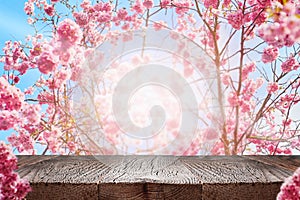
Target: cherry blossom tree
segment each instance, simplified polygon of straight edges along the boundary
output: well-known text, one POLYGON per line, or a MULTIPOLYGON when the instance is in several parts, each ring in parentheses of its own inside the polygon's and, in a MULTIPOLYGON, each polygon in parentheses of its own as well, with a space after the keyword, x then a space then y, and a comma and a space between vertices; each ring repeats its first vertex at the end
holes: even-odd
POLYGON ((31 191, 29 184, 26 180, 20 179, 19 175, 15 172, 13 170, 17 169, 17 161, 16 157, 12 152, 10 146, 6 145, 2 140, 0 143, 0 157, 1 161, 0 168, 0 198, 3 199, 23 199, 26 195, 27 193, 31 191))
MULTIPOLYGON (((97 2, 93 4, 89 1, 83 1, 78 5, 68 1, 31 1, 25 3, 24 10, 28 16, 28 23, 37 29, 46 24, 46 28, 27 38, 25 42, 17 41, 7 41, 3 49, 4 55, 1 60, 5 71, 1 79, 1 130, 16 130, 7 140, 21 152, 34 153, 34 143, 45 145, 45 152, 60 153, 87 153, 87 149, 78 136, 79 128, 72 114, 72 85, 70 81, 76 82, 80 77, 84 61, 96 47, 108 39, 114 38, 119 32, 126 32, 152 26, 155 30, 168 29, 177 32, 198 44, 211 59, 217 74, 217 91, 221 117, 209 116, 218 122, 218 128, 208 130, 209 134, 219 136, 211 152, 213 154, 289 154, 298 149, 298 119, 295 115, 299 101, 298 88, 299 84, 298 67, 299 46, 297 42, 299 38, 298 23, 298 2, 294 1, 169 1, 128 1, 125 5, 118 2, 97 2), (23 91, 18 88, 27 72, 36 69, 42 74, 35 84, 23 91)), ((186 73, 190 70, 187 64, 184 69, 186 73)), ((103 122, 103 130, 108 123, 103 122)))
POLYGON ((299 198, 300 194, 299 195, 300 191, 299 189, 300 185, 299 177, 300 179, 299 173, 299 169, 297 169, 292 176, 287 178, 284 183, 281 187, 280 193, 278 194, 277 199, 281 200, 286 199, 290 199, 295 200, 299 198))
MULTIPOLYGON (((4 72, 0 80, 0 131, 14 130, 7 140, 20 153, 34 154, 38 153, 71 154, 118 154, 118 147, 122 142, 118 125, 107 115, 110 102, 103 97, 112 93, 111 88, 102 89, 99 93, 92 95, 93 103, 92 109, 81 104, 81 108, 94 113, 96 120, 92 122, 74 113, 75 105, 74 94, 77 88, 77 83, 86 81, 87 74, 96 73, 91 55, 95 55, 96 49, 109 40, 111 44, 120 42, 118 35, 123 34, 122 42, 131 41, 133 31, 152 29, 156 31, 167 30, 171 33, 170 37, 178 41, 175 52, 185 57, 189 57, 189 51, 178 52, 186 47, 181 42, 181 36, 197 45, 213 65, 208 68, 203 67, 200 52, 198 62, 191 64, 175 58, 176 62, 182 62, 181 76, 188 78, 192 77, 196 70, 214 72, 216 83, 215 91, 217 102, 218 112, 208 112, 199 118, 205 125, 214 122, 214 126, 208 126, 199 131, 186 147, 167 152, 172 154, 193 155, 201 153, 204 144, 208 141, 211 147, 207 153, 213 155, 260 154, 267 155, 290 154, 298 152, 300 147, 299 136, 299 104, 300 98, 298 90, 300 84, 299 73, 300 5, 297 0, 233 0, 179 0, 93 1, 85 0, 78 2, 63 0, 28 0, 23 8, 28 17, 28 22, 36 32, 22 41, 7 41, 4 46, 1 61, 4 72), (40 75, 33 85, 23 91, 18 87, 29 71, 34 71, 40 75), (98 126, 97 132, 107 143, 102 146, 86 133, 93 130, 82 128, 96 122, 98 126), (37 145, 44 147, 42 153, 36 150, 37 145), (84 67, 88 61, 90 67, 84 67)), ((165 123, 170 134, 154 141, 153 149, 170 144, 169 138, 180 141, 185 138, 173 128, 179 124, 173 117, 165 123)), ((107 80, 117 82, 116 78, 131 70, 130 65, 120 62, 112 62, 110 67, 115 71, 104 81, 100 79, 98 84, 107 84, 107 80)), ((128 57, 131 63, 139 64, 151 61, 151 56, 144 54, 139 57, 128 57)), ((137 123, 145 124, 144 111, 138 109, 133 112, 137 123)), ((201 88, 200 80, 195 80, 196 88, 201 88)), ((100 60, 105 57, 106 53, 97 55, 100 60)), ((177 107, 171 103, 166 103, 166 107, 177 107)))

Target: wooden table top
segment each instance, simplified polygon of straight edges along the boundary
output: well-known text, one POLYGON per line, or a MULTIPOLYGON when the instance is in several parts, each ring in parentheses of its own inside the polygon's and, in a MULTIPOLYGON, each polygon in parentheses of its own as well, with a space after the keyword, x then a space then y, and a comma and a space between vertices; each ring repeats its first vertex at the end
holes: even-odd
POLYGON ((22 178, 26 178, 31 184, 33 190, 26 198, 31 199, 133 199, 247 199, 260 199, 264 200, 275 199, 277 194, 284 179, 292 174, 300 165, 300 156, 199 156, 187 157, 165 156, 132 156, 18 156, 18 172, 22 178))

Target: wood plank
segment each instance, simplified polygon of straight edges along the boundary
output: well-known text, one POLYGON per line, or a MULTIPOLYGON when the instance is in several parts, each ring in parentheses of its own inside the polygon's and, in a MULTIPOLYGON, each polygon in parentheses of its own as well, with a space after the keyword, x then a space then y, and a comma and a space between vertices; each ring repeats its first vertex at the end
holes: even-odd
POLYGON ((30 181, 33 191, 27 195, 27 199, 51 199, 55 200, 62 199, 98 199, 98 179, 95 175, 98 173, 94 173, 93 169, 97 169, 96 163, 93 162, 94 158, 93 156, 80 156, 76 157, 62 156, 18 156, 18 171, 20 176, 30 181))
POLYGON ((180 162, 179 157, 171 156, 116 156, 110 157, 110 161, 108 162, 108 157, 96 156, 95 158, 102 163, 106 163, 105 175, 101 181, 100 179, 100 183, 142 183, 146 182, 153 183, 181 184, 200 184, 199 180, 180 162))
POLYGON ((252 160, 255 160, 262 163, 270 165, 275 166, 292 171, 295 171, 300 165, 300 161, 299 156, 245 156, 248 158, 252 160))
POLYGON ((29 180, 33 183, 62 183, 75 184, 82 183, 95 184, 97 185, 102 174, 106 172, 102 172, 106 167, 105 165, 97 160, 92 156, 36 156, 39 158, 34 160, 32 163, 22 161, 19 167, 18 171, 20 175, 29 180), (39 159, 41 161, 36 161, 39 159))
POLYGON ((242 183, 220 184, 204 184, 203 187, 202 199, 208 200, 212 199, 217 200, 275 200, 277 195, 280 190, 281 182, 276 182, 278 183, 242 183))
POLYGON ((172 184, 150 183, 132 183, 131 184, 125 183, 119 183, 99 184, 99 199, 112 200, 121 200, 125 199, 132 200, 143 200, 141 199, 152 200, 154 199, 159 200, 172 200, 176 199, 177 200, 198 199, 202 199, 201 193, 202 193, 201 189, 201 185, 185 184, 172 184))
POLYGON ((42 182, 38 183, 31 183, 31 186, 33 191, 29 193, 26 197, 26 199, 31 200, 62 200, 60 199, 70 200, 68 199, 74 200, 78 199, 79 200, 97 200, 98 198, 98 188, 97 184, 80 184, 58 183, 47 183, 42 182))
POLYGON ((18 156, 19 161, 18 163, 20 176, 29 180, 33 188, 33 192, 28 195, 27 199, 139 199, 266 199, 275 199, 281 185, 284 179, 292 174, 295 169, 300 166, 300 156, 281 157, 247 156, 204 156, 186 157, 164 156, 18 156))
POLYGON ((190 169, 193 174, 199 178, 203 185, 202 188, 202 195, 203 199, 250 199, 260 199, 269 200, 276 199, 277 194, 284 179, 292 174, 293 171, 282 168, 278 165, 272 165, 268 162, 259 162, 254 157, 250 158, 246 156, 245 157, 235 156, 229 157, 218 156, 214 157, 183 157, 179 159, 190 169))
POLYGON ((181 157, 180 159, 185 165, 203 184, 207 183, 209 184, 218 183, 222 184, 235 183, 260 183, 277 182, 281 182, 286 177, 292 174, 293 171, 274 166, 257 161, 246 157, 234 156, 230 157, 216 156, 214 157, 181 157))

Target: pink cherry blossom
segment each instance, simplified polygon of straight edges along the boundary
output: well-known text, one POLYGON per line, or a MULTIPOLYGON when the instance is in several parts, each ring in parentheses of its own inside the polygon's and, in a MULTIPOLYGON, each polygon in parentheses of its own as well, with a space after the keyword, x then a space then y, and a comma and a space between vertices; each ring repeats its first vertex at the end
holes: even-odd
POLYGON ((27 95, 32 95, 34 92, 34 88, 32 87, 27 87, 29 88, 25 89, 24 94, 27 95))
POLYGON ((47 104, 54 103, 55 97, 54 95, 46 91, 42 91, 44 92, 39 93, 37 98, 39 102, 39 104, 47 104))
POLYGON ((271 25, 267 24, 262 24, 258 30, 258 35, 270 45, 274 46, 275 47, 279 47, 279 48, 285 45, 286 43, 285 38, 286 40, 286 35, 282 33, 286 32, 285 31, 285 27, 278 23, 275 23, 271 25))
POLYGON ((298 64, 294 57, 291 57, 289 58, 281 64, 281 68, 284 73, 291 72, 289 71, 296 70, 299 66, 299 62, 298 64))
POLYGON ((231 80, 230 79, 230 74, 228 73, 224 73, 222 76, 222 83, 225 85, 230 85, 231 80))
POLYGON ((16 65, 15 69, 20 72, 21 75, 25 74, 30 67, 30 63, 25 61, 20 64, 16 65))
POLYGON ((22 153, 24 151, 29 152, 33 152, 34 146, 32 137, 28 134, 22 131, 21 131, 19 135, 17 137, 14 133, 6 139, 11 143, 12 146, 16 147, 19 152, 22 153))
POLYGON ((232 106, 236 106, 238 103, 238 98, 235 92, 231 92, 228 97, 228 101, 231 107, 232 106))
POLYGON ((299 79, 294 83, 292 84, 292 88, 295 89, 300 87, 300 79, 299 79))
MULTIPOLYGON (((118 82, 118 76, 110 74, 108 80, 102 82, 102 71, 97 67, 116 51, 114 47, 120 43, 129 44, 135 36, 135 30, 141 31, 147 28, 162 32, 170 30, 170 35, 150 43, 165 45, 165 40, 171 38, 174 56, 165 56, 171 66, 192 84, 195 90, 202 90, 202 78, 194 77, 198 71, 206 78, 213 79, 210 85, 214 94, 221 101, 214 101, 221 112, 200 114, 205 124, 188 147, 181 147, 169 152, 175 154, 193 155, 203 152, 202 144, 208 141, 212 146, 211 154, 290 154, 300 148, 300 144, 294 129, 299 125, 298 115, 290 114, 300 101, 298 71, 300 31, 299 6, 296 1, 283 2, 266 0, 225 1, 163 0, 159 1, 147 0, 137 0, 127 4, 122 2, 98 1, 84 0, 78 5, 71 1, 65 1, 61 3, 57 0, 44 1, 28 0, 24 6, 24 11, 30 18, 29 22, 36 28, 45 26, 47 30, 40 29, 22 43, 21 41, 9 41, 5 43, 0 61, 3 65, 3 75, 0 79, 0 130, 12 130, 13 134, 7 139, 19 152, 32 154, 36 153, 35 143, 39 142, 49 153, 67 153, 86 154, 90 153, 80 139, 81 130, 77 129, 79 122, 73 118, 75 100, 73 94, 76 84, 90 81, 89 75, 97 75, 100 95, 95 94, 95 106, 99 116, 99 128, 109 145, 101 148, 101 153, 117 153, 117 149, 129 140, 123 138, 119 126, 109 117, 111 102, 104 98, 113 94, 112 86, 118 82), (35 70, 40 75, 29 87, 20 89, 30 72, 35 70), (107 40, 112 47, 90 60, 98 46, 106 45, 107 40), (213 63, 207 67, 202 55, 206 56, 213 63), (199 53, 190 48, 191 43, 199 47, 199 53), (210 129, 210 122, 216 122, 216 126, 210 129), (240 144, 232 143, 237 136, 240 144), (277 138, 276 142, 267 139, 277 138), (176 65, 182 65, 178 70, 176 65), (55 9, 59 9, 59 16, 55 9)), ((133 67, 151 62, 153 58, 149 56, 139 57, 130 53, 126 64, 116 60, 106 66, 120 76, 133 67)), ((177 121, 172 118, 166 121, 166 134, 163 139, 154 136, 150 149, 168 146, 170 139, 176 139, 180 133, 177 129, 177 121)), ((137 123, 142 123, 143 109, 135 111, 137 123)), ((143 141, 130 141, 130 144, 141 145, 143 141)), ((199 112, 205 106, 201 104, 199 112)), ((90 119, 83 123, 92 123, 90 119)), ((168 101, 171 107, 175 106, 168 101)), ((119 55, 114 55, 117 60, 119 55)))
POLYGON ((149 9, 153 7, 153 0, 144 0, 143 4, 145 7, 145 8, 149 9))
POLYGON ((188 1, 180 1, 182 2, 178 2, 174 3, 176 7, 175 10, 175 12, 179 15, 183 15, 188 12, 189 9, 188 9, 190 6, 190 2, 188 1))
POLYGON ((57 127, 52 127, 51 130, 47 130, 43 132, 43 139, 47 142, 49 149, 52 153, 57 153, 59 149, 59 145, 58 138, 62 136, 62 134, 61 130, 57 127))
POLYGON ((286 179, 282 186, 281 185, 280 192, 277 197, 278 200, 284 200, 288 199, 292 200, 296 200, 299 198, 300 194, 300 168, 296 170, 293 175, 286 179))
POLYGON ((138 14, 142 14, 144 11, 144 7, 141 2, 140 0, 136 0, 135 3, 135 4, 130 8, 138 14))
POLYGON ((184 66, 184 75, 186 78, 192 76, 193 72, 194 72, 194 68, 188 63, 187 62, 184 66))
POLYGON ((271 5, 271 0, 258 0, 256 1, 258 4, 259 5, 264 8, 265 8, 271 5))
POLYGON ((223 7, 228 7, 230 5, 231 1, 229 0, 224 0, 223 5, 223 7))
POLYGON ((25 2, 24 10, 27 15, 32 15, 34 12, 34 3, 30 2, 25 2))
POLYGON ((31 189, 29 184, 28 181, 22 179, 13 171, 17 169, 17 160, 15 156, 13 154, 10 146, 6 145, 3 141, 0 141, 0 198, 3 199, 23 199, 31 189))
POLYGON ((55 11, 54 6, 52 5, 45 4, 44 7, 45 13, 50 16, 52 17, 54 15, 55 11))
POLYGON ((218 0, 204 0, 204 6, 207 8, 213 8, 217 9, 219 2, 218 0))
POLYGON ((50 89, 58 89, 62 87, 66 82, 66 81, 70 79, 71 75, 70 71, 69 71, 65 69, 62 69, 60 70, 55 73, 54 72, 53 78, 48 78, 50 79, 46 80, 46 84, 49 88, 50 89))
POLYGON ((241 100, 240 99, 239 104, 241 108, 241 112, 243 113, 247 113, 251 111, 251 106, 247 101, 241 100))
POLYGON ((81 8, 85 10, 88 10, 86 9, 90 8, 91 4, 90 0, 83 0, 80 5, 81 8))
POLYGON ((272 13, 273 19, 276 23, 265 24, 259 28, 259 34, 268 44, 279 47, 286 46, 291 46, 300 39, 300 30, 294 27, 299 27, 300 23, 298 19, 297 9, 298 5, 293 1, 285 3, 280 5, 277 1, 271 3, 271 1, 265 1, 261 7, 268 6, 272 5, 275 8, 272 13))
POLYGON ((39 43, 37 44, 30 50, 30 54, 33 56, 37 56, 41 54, 42 50, 42 44, 39 43))
POLYGON ((161 2, 160 6, 163 8, 167 8, 167 6, 171 4, 171 0, 161 0, 161 2))
POLYGON ((277 47, 269 46, 268 47, 264 49, 262 56, 262 61, 265 63, 274 62, 272 61, 276 60, 279 54, 279 51, 277 47))
POLYGON ((17 76, 16 76, 13 78, 14 84, 18 84, 20 80, 21 79, 17 76))
POLYGON ((246 80, 248 77, 249 73, 254 72, 256 67, 255 63, 253 62, 247 64, 243 67, 242 72, 242 80, 246 80))
POLYGON ((279 89, 278 83, 274 82, 271 82, 268 84, 267 91, 270 95, 271 94, 275 92, 279 89))
POLYGON ((249 19, 249 21, 253 21, 255 24, 260 25, 267 21, 268 15, 266 11, 265 13, 265 8, 263 7, 258 6, 254 6, 252 12, 248 15, 249 19))
POLYGON ((20 89, 16 87, 9 84, 7 80, 2 77, 0 77, 0 97, 1 95, 0 102, 0 111, 2 110, 6 110, 11 111, 16 110, 18 111, 22 106, 22 104, 24 100, 24 95, 20 90, 20 89))
POLYGON ((38 125, 40 122, 41 116, 40 114, 41 108, 39 104, 32 104, 24 103, 21 110, 21 115, 26 119, 26 123, 32 125, 38 125))
POLYGON ((286 119, 282 121, 282 124, 285 126, 283 127, 287 127, 291 125, 292 121, 291 119, 286 119))
POLYGON ((228 23, 232 25, 233 28, 239 30, 244 23, 243 21, 244 15, 242 12, 242 10, 238 10, 234 12, 228 14, 227 19, 228 19, 228 23))
POLYGON ((86 13, 80 12, 74 12, 73 15, 77 24, 82 27, 83 26, 87 25, 88 23, 88 15, 86 13))
POLYGON ((121 9, 119 10, 118 11, 117 16, 118 20, 126 20, 127 16, 128 18, 128 13, 126 9, 121 9))
POLYGON ((40 56, 38 60, 37 61, 38 68, 42 74, 48 74, 56 69, 58 65, 58 60, 52 53, 48 52, 43 52, 40 56))
POLYGON ((8 130, 14 127, 15 124, 18 123, 19 119, 19 116, 17 111, 11 111, 5 110, 1 110, 0 113, 0 130, 8 130))
POLYGON ((66 19, 60 23, 57 30, 58 36, 59 37, 58 39, 63 42, 67 42, 71 44, 69 45, 72 45, 79 42, 82 38, 82 32, 79 26, 73 21, 69 19, 66 19))

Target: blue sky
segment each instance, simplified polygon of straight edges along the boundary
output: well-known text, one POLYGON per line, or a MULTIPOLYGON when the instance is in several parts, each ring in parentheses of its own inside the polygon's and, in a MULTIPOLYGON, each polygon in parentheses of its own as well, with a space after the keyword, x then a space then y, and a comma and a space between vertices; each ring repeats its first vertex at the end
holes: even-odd
MULTIPOLYGON (((27 23, 27 17, 23 10, 24 6, 25 0, 1 0, 0 9, 0 49, 1 55, 3 54, 2 49, 4 46, 5 41, 10 40, 14 41, 17 40, 23 41, 25 37, 33 32, 33 30, 27 23)), ((0 140, 6 140, 7 135, 10 135, 11 131, 5 132, 4 131, 0 131, 0 140)), ((0 74, 2 75, 3 71, 2 69, 2 65, 0 65, 0 74)))
MULTIPOLYGON (((33 28, 27 24, 27 20, 28 16, 24 12, 24 3, 28 0, 1 0, 0 9, 0 53, 2 56, 2 48, 4 47, 4 43, 8 40, 16 41, 16 40, 20 41, 24 41, 25 37, 30 34, 33 34, 33 28)), ((32 85, 32 80, 36 80, 36 77, 40 75, 34 70, 28 72, 26 76, 20 77, 22 85, 16 85, 23 90, 25 88, 32 85)), ((12 131, 0 131, 0 140, 6 140, 6 137, 10 135, 12 131)), ((3 71, 2 65, 0 63, 0 76, 2 75, 3 71)), ((121 3, 126 4, 127 0, 122 0, 121 3)), ((158 14, 157 19, 164 17, 158 14)), ((298 111, 292 114, 298 115, 298 111)), ((81 0, 77 1, 80 2, 81 0)), ((261 94, 264 95, 266 94, 261 94)))
MULTIPOLYGON (((33 28, 28 24, 27 23, 27 16, 24 12, 24 4, 27 0, 1 0, 0 11, 0 51, 2 56, 3 54, 2 49, 4 46, 5 42, 9 40, 16 41, 24 41, 25 37, 30 34, 33 34, 33 28)), ((2 66, 0 68, 0 74, 2 75, 3 71, 2 66)))
POLYGON ((27 17, 23 10, 24 6, 25 0, 1 0, 0 11, 0 28, 1 32, 0 36, 1 50, 3 45, 6 40, 23 40, 25 36, 31 33, 33 29, 27 24, 27 17))

